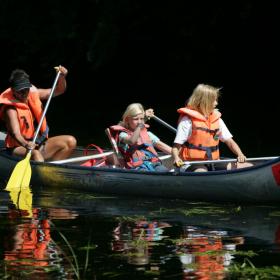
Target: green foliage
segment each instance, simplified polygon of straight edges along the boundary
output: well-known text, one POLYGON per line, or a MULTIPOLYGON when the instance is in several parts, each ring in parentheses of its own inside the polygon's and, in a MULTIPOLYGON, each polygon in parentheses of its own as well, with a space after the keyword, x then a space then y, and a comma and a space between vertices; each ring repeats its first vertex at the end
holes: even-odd
POLYGON ((280 217, 280 211, 273 211, 269 213, 269 216, 272 217, 280 217))
POLYGON ((142 220, 146 219, 145 216, 142 216, 138 215, 140 216, 134 215, 136 216, 124 216, 118 217, 115 219, 119 222, 125 222, 129 223, 130 222, 135 223, 142 220))
POLYGON ((84 250, 86 251, 85 262, 83 270, 82 269, 80 266, 77 255, 76 254, 73 248, 64 234, 62 234, 59 230, 58 232, 59 234, 65 242, 71 253, 72 257, 72 258, 67 257, 67 258, 70 262, 71 267, 77 279, 83 279, 82 275, 81 274, 81 270, 83 273, 83 275, 86 275, 88 269, 89 259, 89 254, 90 250, 94 250, 98 247, 95 245, 90 244, 90 240, 89 238, 87 246, 83 247, 80 247, 79 250, 84 250))
POLYGON ((209 215, 214 216, 224 214, 237 213, 241 212, 242 209, 241 206, 238 206, 233 208, 229 210, 229 209, 222 206, 212 206, 202 205, 198 207, 189 207, 188 209, 178 208, 174 209, 160 208, 159 212, 160 214, 177 212, 180 213, 184 214, 185 216, 204 215, 209 215))
POLYGON ((269 279, 272 280, 276 279, 275 280, 280 278, 280 267, 278 266, 263 267, 257 268, 249 259, 245 258, 243 263, 241 264, 235 264, 231 266, 230 266, 228 271, 229 275, 228 279, 235 279, 246 280, 250 279, 261 280, 261 279, 265 280, 269 279))
POLYGON ((251 250, 247 251, 236 251, 232 252, 232 254, 242 256, 246 256, 251 258, 252 257, 257 256, 259 255, 255 252, 251 250))

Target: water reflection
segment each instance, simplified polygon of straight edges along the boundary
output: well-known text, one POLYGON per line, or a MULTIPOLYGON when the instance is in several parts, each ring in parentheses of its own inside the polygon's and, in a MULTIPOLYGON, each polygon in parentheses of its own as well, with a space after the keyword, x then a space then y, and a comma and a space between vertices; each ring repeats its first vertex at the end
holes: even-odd
POLYGON ((226 267, 230 265, 233 258, 234 258, 233 254, 236 249, 236 245, 243 244, 245 239, 242 237, 229 238, 227 231, 211 230, 202 229, 192 226, 186 226, 181 237, 176 243, 176 251, 182 264, 184 279, 224 279, 226 276, 226 267))
POLYGON ((99 197, 92 194, 73 193, 66 189, 59 189, 54 191, 44 191, 39 194, 26 192, 10 194, 10 199, 14 202, 6 209, 8 193, 3 193, 6 200, 0 208, 0 232, 2 244, 0 248, 2 256, 0 264, 0 278, 7 278, 3 271, 15 279, 30 279, 34 278, 51 279, 79 279, 77 275, 82 279, 111 279, 122 280, 132 278, 137 279, 230 279, 252 278, 267 279, 274 279, 262 276, 264 266, 270 267, 271 271, 264 271, 270 276, 280 272, 272 269, 278 269, 280 231, 279 222, 280 212, 277 206, 240 206, 191 203, 178 200, 166 200, 99 197), (76 262, 68 244, 77 256, 77 273, 73 269, 76 262), (251 267, 247 258, 256 268, 251 267), (62 233, 67 241, 60 237, 62 233))
POLYGON ((227 268, 232 262, 238 246, 244 244, 244 238, 241 236, 231 236, 226 230, 216 230, 185 225, 181 225, 181 230, 178 235, 173 233, 171 237, 168 233, 168 229, 172 234, 173 229, 171 224, 155 220, 143 219, 135 219, 126 217, 118 223, 117 227, 113 231, 112 250, 126 259, 127 263, 136 266, 150 273, 164 271, 164 266, 173 267, 176 257, 181 264, 181 271, 182 279, 225 279, 227 276, 227 268), (157 253, 161 252, 159 247, 163 247, 171 249, 163 254, 158 255, 153 252, 157 247, 157 253))
POLYGON ((4 263, 7 276, 16 278, 28 275, 28 279, 49 279, 50 275, 54 274, 61 277, 67 276, 71 275, 69 267, 64 261, 66 255, 51 237, 51 227, 53 224, 52 219, 72 219, 76 217, 77 213, 64 209, 44 209, 32 207, 32 193, 28 187, 23 189, 13 189, 10 193, 11 203, 8 209, 8 219, 7 232, 3 240, 4 254, 4 263))
POLYGON ((11 209, 10 214, 22 215, 22 216, 31 218, 32 216, 32 194, 30 188, 14 188, 9 191, 10 198, 12 203, 10 206, 11 209), (12 211, 13 208, 16 211, 12 211))
POLYGON ((127 263, 135 265, 145 265, 149 263, 152 248, 156 241, 159 241, 169 236, 163 236, 164 228, 171 227, 170 224, 153 220, 147 220, 142 218, 128 221, 126 220, 120 221, 117 227, 113 231, 112 250, 116 252, 122 252, 127 258, 127 263))

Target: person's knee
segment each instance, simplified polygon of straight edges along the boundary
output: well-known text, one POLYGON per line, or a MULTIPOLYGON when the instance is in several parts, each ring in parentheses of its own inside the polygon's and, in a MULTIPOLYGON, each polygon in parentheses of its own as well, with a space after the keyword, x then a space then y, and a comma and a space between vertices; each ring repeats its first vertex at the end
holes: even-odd
POLYGON ((77 145, 77 141, 75 137, 70 135, 69 135, 67 140, 68 148, 70 149, 74 149, 77 145))
POLYGON ((241 163, 237 162, 235 163, 229 163, 227 167, 227 170, 239 169, 247 167, 251 167, 254 165, 251 163, 247 162, 241 163))
POLYGON ((248 162, 240 163, 238 161, 237 166, 238 170, 239 168, 252 167, 253 165, 253 164, 248 162))
POLYGON ((205 167, 206 168, 202 167, 200 167, 196 169, 195 168, 194 172, 206 172, 209 170, 205 167))
POLYGON ((33 150, 32 153, 32 159, 36 161, 43 162, 44 162, 44 158, 40 151, 36 150, 33 150))

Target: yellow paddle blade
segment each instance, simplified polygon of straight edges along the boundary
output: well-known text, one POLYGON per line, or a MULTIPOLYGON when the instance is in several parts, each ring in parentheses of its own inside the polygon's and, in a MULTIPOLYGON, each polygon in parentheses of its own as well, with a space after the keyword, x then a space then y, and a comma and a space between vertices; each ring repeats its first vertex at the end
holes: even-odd
POLYGON ((18 162, 13 171, 5 189, 5 190, 9 191, 16 188, 20 189, 22 187, 30 186, 29 185, 31 177, 31 170, 30 161, 31 153, 28 153, 25 158, 19 162, 18 162))
POLYGON ((32 170, 31 172, 31 167, 30 163, 26 166, 26 170, 23 177, 21 185, 21 189, 29 189, 30 185, 31 176, 32 170))
POLYGON ((18 205, 18 209, 21 210, 27 211, 27 213, 28 215, 24 217, 32 217, 32 194, 30 190, 30 188, 26 188, 21 191, 19 195, 18 205))
POLYGON ((28 217, 32 217, 32 194, 30 188, 25 188, 23 189, 11 189, 9 192, 12 203, 15 205, 16 209, 24 211, 28 212, 23 216, 28 217))
POLYGON ((17 210, 18 208, 18 203, 20 191, 19 189, 11 189, 9 192, 10 197, 12 202, 16 208, 17 210))

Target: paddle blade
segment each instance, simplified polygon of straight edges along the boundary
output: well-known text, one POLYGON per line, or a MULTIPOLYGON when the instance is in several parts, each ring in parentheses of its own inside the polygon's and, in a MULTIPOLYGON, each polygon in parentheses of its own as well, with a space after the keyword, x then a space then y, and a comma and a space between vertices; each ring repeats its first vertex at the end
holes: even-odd
POLYGON ((18 202, 18 209, 21 210, 28 212, 26 213, 26 217, 32 217, 32 194, 30 188, 25 188, 27 189, 24 189, 20 192, 18 202))
POLYGON ((10 191, 9 192, 11 200, 14 205, 16 209, 26 212, 24 215, 26 217, 32 217, 32 194, 30 188, 25 188, 23 189, 13 189, 10 191))
POLYGON ((30 182, 31 176, 31 170, 30 161, 31 153, 28 153, 25 158, 19 162, 18 162, 13 171, 5 189, 5 190, 9 191, 13 189, 19 189, 22 187, 28 187, 30 182))
POLYGON ((26 167, 26 170, 23 177, 21 185, 21 189, 29 189, 30 185, 31 175, 32 170, 31 172, 31 166, 29 162, 26 167))

